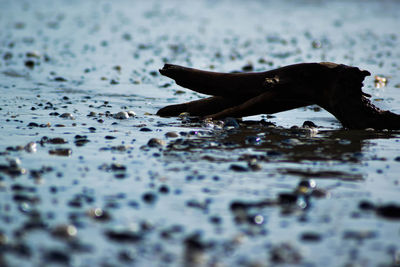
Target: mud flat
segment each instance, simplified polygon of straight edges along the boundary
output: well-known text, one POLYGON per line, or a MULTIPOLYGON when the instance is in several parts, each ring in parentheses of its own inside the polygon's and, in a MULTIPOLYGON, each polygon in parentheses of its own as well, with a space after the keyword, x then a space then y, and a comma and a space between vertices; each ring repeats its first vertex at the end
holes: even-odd
POLYGON ((184 114, 177 118, 162 118, 154 114, 163 106, 191 101, 204 96, 184 89, 159 74, 157 70, 167 63, 220 72, 245 71, 265 71, 294 63, 328 61, 357 66, 373 74, 365 80, 363 90, 371 96, 373 104, 400 114, 400 49, 398 32, 400 3, 396 1, 300 1, 199 1, 187 3, 180 1, 44 1, 24 2, 1 1, 0 26, 0 157, 0 266, 41 266, 46 264, 72 266, 264 266, 278 264, 308 266, 392 266, 400 263, 400 187, 399 183, 400 161, 399 132, 386 130, 345 130, 333 116, 316 105, 281 113, 236 119, 205 121, 184 114))

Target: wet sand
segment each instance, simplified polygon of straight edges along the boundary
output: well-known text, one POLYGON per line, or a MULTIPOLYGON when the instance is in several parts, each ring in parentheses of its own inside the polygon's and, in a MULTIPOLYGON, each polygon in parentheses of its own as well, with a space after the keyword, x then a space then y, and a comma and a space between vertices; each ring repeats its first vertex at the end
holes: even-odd
POLYGON ((264 71, 293 63, 329 61, 357 66, 373 73, 365 82, 363 90, 372 95, 373 104, 400 114, 400 89, 399 1, 195 1, 115 1, 44 1, 24 2, 0 1, 0 116, 0 266, 43 266, 47 265, 96 266, 265 266, 277 264, 308 266, 395 266, 400 263, 399 131, 348 131, 330 114, 316 106, 270 115, 262 115, 236 120, 205 122, 189 116, 163 118, 153 115, 163 106, 197 99, 205 96, 182 88, 157 73, 165 62, 214 71, 264 71), (317 128, 302 127, 305 121, 312 121, 317 128))

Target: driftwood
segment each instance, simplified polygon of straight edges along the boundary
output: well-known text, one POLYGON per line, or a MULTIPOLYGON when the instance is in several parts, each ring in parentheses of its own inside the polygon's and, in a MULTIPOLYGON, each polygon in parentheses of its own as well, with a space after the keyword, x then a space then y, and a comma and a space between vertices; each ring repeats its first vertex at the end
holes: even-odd
POLYGON ((187 112, 191 115, 217 119, 228 117, 242 117, 260 114, 271 114, 314 104, 318 105, 332 114, 341 122, 344 127, 352 129, 364 129, 368 128, 381 129, 400 129, 400 116, 389 111, 383 111, 372 104, 369 99, 370 95, 362 92, 363 79, 371 74, 369 72, 358 68, 334 63, 322 62, 324 63, 304 63, 291 65, 265 72, 243 73, 221 73, 205 71, 169 64, 159 70, 161 74, 175 80, 177 84, 203 94, 211 95, 211 97, 181 104, 166 106, 156 113, 161 116, 177 116, 183 112, 187 112))

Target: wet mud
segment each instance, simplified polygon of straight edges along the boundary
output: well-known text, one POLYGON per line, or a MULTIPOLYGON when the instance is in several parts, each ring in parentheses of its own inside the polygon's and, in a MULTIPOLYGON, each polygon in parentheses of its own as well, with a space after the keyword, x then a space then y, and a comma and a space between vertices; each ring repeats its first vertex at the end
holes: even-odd
POLYGON ((400 192, 399 177, 400 167, 399 130, 345 130, 330 113, 315 105, 272 115, 259 115, 240 119, 204 120, 185 114, 177 118, 163 118, 154 114, 163 106, 195 100, 205 96, 184 89, 159 74, 158 69, 168 63, 221 72, 264 71, 295 63, 328 61, 358 66, 372 73, 365 81, 363 90, 370 95, 374 105, 399 114, 400 99, 398 11, 400 7, 398 1, 299 1, 198 1, 183 5, 181 1, 44 1, 24 2, 0 1, 0 94, 0 266, 269 266, 273 265, 326 266, 396 266, 400 261, 400 192))

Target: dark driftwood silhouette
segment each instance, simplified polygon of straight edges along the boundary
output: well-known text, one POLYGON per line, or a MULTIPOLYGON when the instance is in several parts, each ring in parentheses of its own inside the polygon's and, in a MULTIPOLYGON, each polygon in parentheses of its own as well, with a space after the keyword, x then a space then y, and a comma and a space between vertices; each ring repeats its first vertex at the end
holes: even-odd
POLYGON ((291 65, 265 72, 245 73, 221 73, 205 71, 169 64, 160 69, 160 73, 175 80, 177 84, 195 91, 212 96, 207 98, 181 104, 166 106, 156 113, 161 116, 177 116, 183 112, 187 112, 191 115, 217 119, 228 117, 242 117, 259 114, 271 114, 309 105, 316 104, 333 114, 346 128, 357 129, 373 128, 378 129, 400 129, 400 116, 389 111, 383 111, 373 105, 367 97, 371 96, 361 91, 363 79, 371 74, 369 72, 358 68, 334 63, 322 62, 324 63, 306 63, 291 65))

